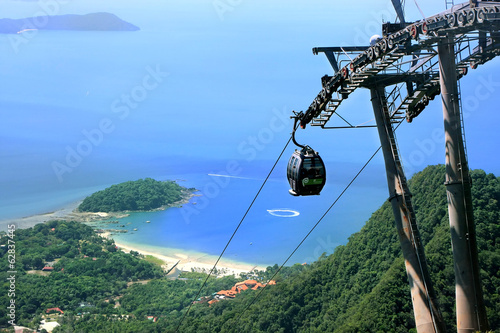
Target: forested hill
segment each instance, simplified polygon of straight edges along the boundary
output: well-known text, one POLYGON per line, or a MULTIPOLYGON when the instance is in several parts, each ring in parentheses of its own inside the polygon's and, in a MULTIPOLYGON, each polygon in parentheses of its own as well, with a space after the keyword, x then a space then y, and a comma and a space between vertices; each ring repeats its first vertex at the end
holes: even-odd
POLYGON ((105 212, 136 211, 151 210, 180 201, 180 200, 195 189, 187 189, 179 185, 173 181, 157 181, 150 178, 135 180, 114 185, 104 190, 95 193, 85 199, 77 209, 82 212, 105 212))
MULTIPOLYGON (((322 258, 299 273, 266 290, 248 310, 244 310, 251 297, 237 299, 230 302, 219 302, 209 309, 198 305, 185 321, 182 332, 207 332, 211 331, 238 332, 416 332, 414 323, 410 293, 399 242, 397 238, 391 206, 387 201, 371 217, 361 231, 351 236, 347 245, 338 247, 332 255, 322 258)), ((456 331, 454 308, 454 275, 445 186, 445 167, 440 165, 428 167, 411 179, 410 184, 432 279, 449 332, 456 331)), ((472 174, 473 184, 472 188, 474 211, 477 230, 481 271, 485 300, 492 330, 500 333, 500 187, 499 178, 476 169, 472 174)))

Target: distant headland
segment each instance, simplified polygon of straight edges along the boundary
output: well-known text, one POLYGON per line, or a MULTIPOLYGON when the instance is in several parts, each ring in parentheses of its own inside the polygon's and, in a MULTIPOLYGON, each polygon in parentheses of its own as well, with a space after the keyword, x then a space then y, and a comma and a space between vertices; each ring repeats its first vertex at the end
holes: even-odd
POLYGON ((11 34, 34 30, 61 30, 84 31, 134 31, 141 30, 136 26, 123 20, 113 14, 104 12, 81 15, 72 14, 49 16, 41 16, 19 19, 12 19, 6 18, 0 19, 0 33, 9 33, 11 34))
POLYGON ((79 212, 98 213, 141 211, 162 210, 169 207, 182 204, 189 201, 196 189, 192 188, 188 189, 179 185, 174 181, 158 181, 151 178, 146 178, 133 181, 129 181, 111 186, 101 191, 96 192, 84 199, 77 209, 79 212))

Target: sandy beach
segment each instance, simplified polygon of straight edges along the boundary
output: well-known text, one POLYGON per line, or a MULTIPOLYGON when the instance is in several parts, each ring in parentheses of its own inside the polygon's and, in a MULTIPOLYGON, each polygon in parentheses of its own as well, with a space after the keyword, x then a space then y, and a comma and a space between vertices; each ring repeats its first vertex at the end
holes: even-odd
POLYGON ((37 224, 42 223, 53 220, 67 220, 71 216, 82 201, 82 200, 71 203, 61 209, 55 211, 26 217, 12 219, 0 220, 0 230, 6 230, 8 224, 15 224, 18 229, 24 229, 32 227, 37 224))
MULTIPOLYGON (((7 230, 7 226, 14 224, 17 229, 24 229, 32 227, 37 224, 55 220, 68 220, 85 223, 86 222, 91 222, 101 220, 115 216, 119 216, 116 213, 112 214, 101 212, 96 213, 76 212, 76 210, 82 201, 74 202, 59 210, 52 212, 14 219, 9 219, 0 221, 0 230, 7 230)), ((122 217, 125 214, 121 214, 122 217)))
MULTIPOLYGON (((15 224, 18 229, 30 228, 39 223, 43 223, 54 220, 69 220, 79 222, 90 222, 102 220, 115 217, 118 218, 127 216, 129 212, 113 212, 109 213, 103 212, 78 212, 77 209, 84 200, 77 200, 60 209, 55 211, 19 218, 0 220, 0 230, 7 230, 7 225, 15 224)), ((185 195, 182 199, 169 205, 163 206, 151 211, 162 210, 188 203, 191 198, 197 194, 190 193, 185 195)))
MULTIPOLYGON (((178 249, 170 249, 166 248, 158 249, 156 251, 149 248, 145 249, 141 247, 141 246, 115 242, 119 249, 127 253, 134 251, 144 255, 150 255, 159 259, 165 262, 164 269, 168 271, 175 265, 175 269, 169 274, 174 276, 182 271, 192 272, 190 271, 210 273, 218 257, 202 253, 192 253, 188 254, 178 249), (168 252, 168 255, 162 254, 168 252)), ((265 267, 253 265, 245 263, 234 262, 221 259, 216 267, 217 273, 212 275, 220 276, 233 275, 239 277, 241 273, 247 273, 256 269, 259 270, 265 270, 265 267)), ((110 233, 101 233, 101 237, 111 238, 110 233)))

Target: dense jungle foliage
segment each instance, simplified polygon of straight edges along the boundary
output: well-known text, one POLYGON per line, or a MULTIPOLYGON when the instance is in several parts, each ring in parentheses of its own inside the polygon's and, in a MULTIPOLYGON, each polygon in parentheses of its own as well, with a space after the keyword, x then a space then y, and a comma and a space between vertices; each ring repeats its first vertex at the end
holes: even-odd
MULTIPOLYGON (((0 278, 3 282, 0 286, 0 327, 9 327, 8 306, 11 299, 15 299, 15 324, 36 328, 48 308, 59 308, 65 312, 61 322, 71 322, 79 318, 80 323, 96 314, 114 318, 130 315, 130 318, 143 318, 148 315, 157 315, 161 312, 181 311, 188 305, 199 289, 206 274, 185 273, 184 279, 172 281, 165 278, 165 272, 159 265, 150 263, 135 251, 130 254, 119 251, 113 241, 101 237, 90 227, 79 222, 51 221, 44 224, 38 224, 32 228, 15 230, 11 233, 1 233, 0 245, 5 245, 13 240, 15 246, 14 265, 10 268, 8 246, 0 246, 0 278), (139 294, 147 281, 147 287, 156 290, 155 297, 149 299, 141 298, 139 294), (15 275, 14 297, 9 296, 11 284, 7 278, 15 275), (159 300, 159 309, 154 309, 157 305, 152 303, 155 299, 159 300), (52 271, 41 271, 46 267, 53 267, 52 271)), ((210 278, 206 287, 210 294, 219 290, 231 288, 238 281, 234 277, 218 278, 210 278)))
MULTIPOLYGON (((182 322, 179 332, 402 332, 416 332, 408 283, 390 204, 386 202, 371 217, 360 231, 352 235, 346 245, 339 246, 331 256, 323 255, 311 265, 297 265, 283 269, 275 279, 277 283, 261 291, 246 290, 232 300, 226 300, 210 305, 206 302, 192 305, 190 312, 182 322)), ((55 267, 64 269, 45 277, 22 274, 19 279, 20 293, 19 304, 24 321, 32 325, 46 306, 68 307, 69 311, 59 320, 62 325, 53 332, 174 332, 203 281, 205 276, 195 273, 186 274, 186 279, 171 281, 159 276, 158 267, 147 265, 138 268, 144 260, 114 251, 112 241, 94 240, 98 247, 91 246, 95 236, 85 226, 64 222, 50 222, 58 223, 53 232, 46 224, 29 229, 29 244, 36 247, 33 251, 19 245, 19 262, 23 266, 21 270, 35 268, 40 260, 61 256, 55 267), (97 305, 86 315, 78 317, 75 307, 82 300, 97 305), (125 286, 133 278, 151 278, 150 283, 125 286), (114 266, 107 267, 115 255, 130 271, 114 266), (72 243, 59 254, 56 250, 72 239, 72 243), (65 241, 59 236, 51 238, 56 231, 66 235, 65 241), (44 291, 39 295, 31 295, 32 288, 44 291), (93 261, 83 257, 85 253, 98 259, 93 261), (71 267, 87 265, 84 270, 71 267), (157 317, 156 321, 148 320, 147 316, 157 317), (105 264, 98 265, 99 260, 105 260, 105 264), (56 290, 63 286, 64 292, 56 290)), ((432 280, 448 330, 456 331, 454 308, 455 287, 450 235, 444 179, 444 165, 428 167, 410 180, 410 187, 432 280)), ((472 190, 483 290, 490 324, 493 332, 500 332, 500 179, 479 169, 471 172, 473 183, 472 190)), ((222 279, 211 278, 201 295, 210 297, 215 291, 229 288, 241 279, 227 277, 222 279)), ((279 267, 275 265, 258 274, 257 279, 268 280, 279 267)), ((2 260, 2 272, 7 272, 5 251, 2 260)), ((5 308, 6 300, 0 298, 0 316, 5 308)), ((2 289, 0 297, 7 292, 2 289)))

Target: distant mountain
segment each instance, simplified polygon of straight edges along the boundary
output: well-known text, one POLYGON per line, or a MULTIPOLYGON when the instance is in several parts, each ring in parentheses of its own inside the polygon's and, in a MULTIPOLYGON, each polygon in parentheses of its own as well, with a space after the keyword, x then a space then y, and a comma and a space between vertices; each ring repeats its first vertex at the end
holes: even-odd
POLYGON ((86 31, 135 31, 140 30, 138 27, 119 18, 115 15, 110 13, 101 12, 99 13, 92 13, 84 15, 77 15, 73 14, 50 16, 41 16, 19 19, 10 19, 8 18, 0 19, 0 33, 16 33, 29 30, 63 30, 86 31))

